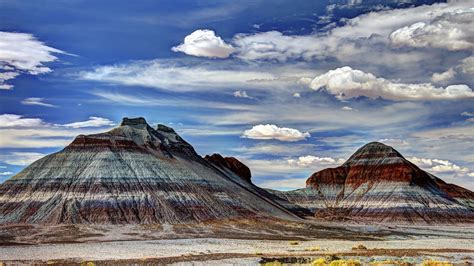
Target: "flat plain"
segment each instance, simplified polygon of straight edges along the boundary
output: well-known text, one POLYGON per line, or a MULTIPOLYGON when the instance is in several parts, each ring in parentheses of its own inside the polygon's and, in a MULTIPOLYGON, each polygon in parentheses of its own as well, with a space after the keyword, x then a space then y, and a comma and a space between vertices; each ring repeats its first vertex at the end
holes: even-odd
POLYGON ((4 226, 0 228, 1 239, 0 260, 6 264, 71 264, 92 263, 101 265, 120 264, 219 264, 238 264, 253 265, 269 263, 308 264, 312 261, 323 258, 328 262, 341 259, 346 260, 354 260, 366 265, 384 262, 399 263, 399 265, 414 265, 429 260, 450 262, 459 265, 469 265, 474 262, 474 226, 438 226, 380 225, 368 226, 353 224, 341 224, 308 222, 302 223, 281 223, 275 222, 270 226, 262 226, 257 230, 248 230, 252 222, 248 221, 228 221, 224 223, 204 223, 197 225, 108 225, 4 226))

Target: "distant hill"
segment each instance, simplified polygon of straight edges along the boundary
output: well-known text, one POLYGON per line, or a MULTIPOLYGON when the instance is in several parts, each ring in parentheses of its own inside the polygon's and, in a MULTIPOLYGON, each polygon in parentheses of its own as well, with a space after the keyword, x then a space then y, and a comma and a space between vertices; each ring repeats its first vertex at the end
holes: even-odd
POLYGON ((274 195, 273 199, 293 211, 302 214, 310 214, 321 219, 337 221, 342 220, 402 223, 472 223, 474 219, 474 193, 468 190, 452 184, 448 184, 436 177, 422 170, 407 160, 397 151, 391 147, 377 142, 372 142, 359 149, 341 166, 322 170, 311 175, 306 182, 307 188, 285 192, 268 190, 269 193, 274 195))

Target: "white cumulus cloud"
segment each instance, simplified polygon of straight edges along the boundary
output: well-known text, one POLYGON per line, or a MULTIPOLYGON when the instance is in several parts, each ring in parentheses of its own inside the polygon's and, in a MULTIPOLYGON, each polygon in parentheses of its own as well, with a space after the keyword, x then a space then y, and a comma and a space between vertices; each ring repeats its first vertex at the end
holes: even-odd
POLYGON ((232 45, 225 43, 221 37, 215 35, 214 31, 206 29, 199 29, 186 36, 183 43, 179 45, 172 48, 173 52, 182 52, 186 54, 200 57, 219 58, 227 58, 234 50, 232 45))
POLYGON ((444 88, 436 87, 429 83, 424 83, 412 84, 396 82, 382 78, 379 78, 372 74, 346 66, 326 72, 314 78, 310 83, 310 87, 315 90, 319 90, 324 88, 330 93, 337 96, 341 99, 346 99, 360 96, 364 96, 372 98, 376 98, 380 97, 392 100, 442 100, 468 98, 474 98, 474 92, 466 85, 451 85, 444 88))
POLYGON ((26 73, 32 75, 36 75, 51 72, 50 68, 43 64, 57 60, 57 56, 52 55, 56 53, 64 53, 63 51, 50 47, 38 40, 32 34, 24 33, 8 32, 0 31, 0 89, 11 89, 13 86, 4 82, 13 79, 19 75, 26 73))
MULTIPOLYGON (((405 45, 405 39, 403 33, 408 32, 413 25, 424 25, 423 29, 429 36, 424 40, 424 44, 454 50, 467 49, 472 46, 472 31, 469 20, 472 21, 472 4, 468 1, 449 1, 449 3, 442 3, 430 5, 421 5, 413 8, 384 10, 368 13, 345 21, 343 25, 335 28, 324 34, 320 33, 315 33, 308 35, 286 35, 278 31, 261 32, 252 34, 238 34, 234 36, 233 43, 236 48, 236 56, 246 60, 266 60, 285 61, 293 59, 301 59, 309 61, 323 59, 329 57, 335 57, 342 62, 346 62, 354 60, 368 60, 372 63, 376 62, 384 65, 388 62, 406 65, 409 62, 417 62, 423 54, 391 50, 391 44, 405 45), (445 37, 441 34, 450 34, 445 37), (381 46, 386 47, 379 51, 381 46)), ((415 31, 414 34, 421 39, 423 35, 415 31)), ((418 41, 415 45, 421 45, 418 41)))
POLYGON ((474 56, 469 56, 471 57, 464 58, 461 63, 460 67, 463 73, 470 74, 474 74, 474 56))
POLYGON ((465 176, 470 173, 470 169, 466 167, 462 167, 451 162, 447 160, 437 159, 432 159, 413 157, 407 158, 407 159, 421 168, 431 173, 436 174, 449 174, 454 177, 461 176, 465 176))
POLYGON ((411 25, 400 28, 391 33, 389 37, 392 44, 397 46, 428 47, 441 48, 454 51, 463 50, 470 50, 474 49, 474 27, 472 27, 472 22, 474 19, 474 8, 468 8, 444 13, 431 19, 432 20, 418 22, 411 25))
POLYGON ((255 139, 260 139, 265 140, 276 139, 282 141, 287 141, 292 142, 306 139, 306 138, 310 137, 310 133, 307 132, 303 133, 296 129, 291 128, 279 127, 277 125, 269 124, 261 124, 254 126, 250 129, 244 131, 242 137, 246 138, 255 139))
POLYGON ((438 73, 433 73, 431 80, 432 82, 437 83, 444 82, 450 80, 455 76, 456 72, 451 68, 450 69, 444 72, 438 73))
POLYGON ((307 156, 301 156, 296 159, 288 159, 287 161, 289 165, 305 168, 312 167, 316 167, 327 166, 325 167, 333 166, 337 166, 343 163, 345 161, 342 159, 336 159, 329 157, 320 157, 309 155, 305 155, 307 156))

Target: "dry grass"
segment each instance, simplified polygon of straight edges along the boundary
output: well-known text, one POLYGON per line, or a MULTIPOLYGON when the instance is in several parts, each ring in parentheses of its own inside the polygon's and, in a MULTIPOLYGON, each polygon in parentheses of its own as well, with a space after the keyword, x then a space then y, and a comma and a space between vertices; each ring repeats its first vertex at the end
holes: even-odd
POLYGON ((338 260, 330 261, 329 266, 359 266, 362 264, 359 261, 350 259, 349 260, 345 260, 342 259, 338 260))
POLYGON ((445 261, 428 260, 426 260, 422 262, 421 266, 452 266, 455 264, 445 261))
POLYGON ((329 263, 329 266, 359 266, 361 265, 359 261, 357 260, 334 260, 329 263))
POLYGON ((354 246, 353 245, 352 250, 359 250, 357 251, 363 250, 367 250, 367 247, 361 244, 360 244, 356 246, 354 246))
POLYGON ((316 252, 321 250, 321 248, 317 246, 312 246, 314 247, 309 247, 304 249, 305 251, 316 252))

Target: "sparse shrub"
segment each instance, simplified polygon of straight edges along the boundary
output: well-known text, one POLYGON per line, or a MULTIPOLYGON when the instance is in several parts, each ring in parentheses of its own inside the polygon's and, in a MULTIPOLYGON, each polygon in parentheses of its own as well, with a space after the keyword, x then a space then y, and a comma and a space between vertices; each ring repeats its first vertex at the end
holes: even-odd
POLYGON ((320 247, 316 246, 313 247, 305 248, 305 251, 320 251, 320 247))
POLYGON ((259 256, 263 255, 263 253, 259 251, 257 251, 256 250, 255 255, 259 256))
POLYGON ((323 258, 320 258, 316 259, 311 262, 311 266, 326 266, 327 264, 326 260, 323 258))
POLYGON ((340 257, 339 257, 334 254, 331 254, 326 256, 326 261, 329 261, 340 260, 340 257))
POLYGON ((354 246, 353 245, 352 250, 367 250, 367 247, 361 244, 360 244, 356 246, 354 246))
POLYGON ((289 245, 299 245, 299 241, 289 241, 289 245))
POLYGON ((329 266, 359 266, 361 265, 359 261, 350 259, 351 260, 335 260, 330 262, 329 266))
POLYGON ((81 262, 81 266, 95 266, 95 263, 90 261, 84 261, 86 262, 81 262))
POLYGON ((454 264, 447 261, 443 261, 429 260, 424 260, 421 265, 424 266, 453 266, 454 264))

